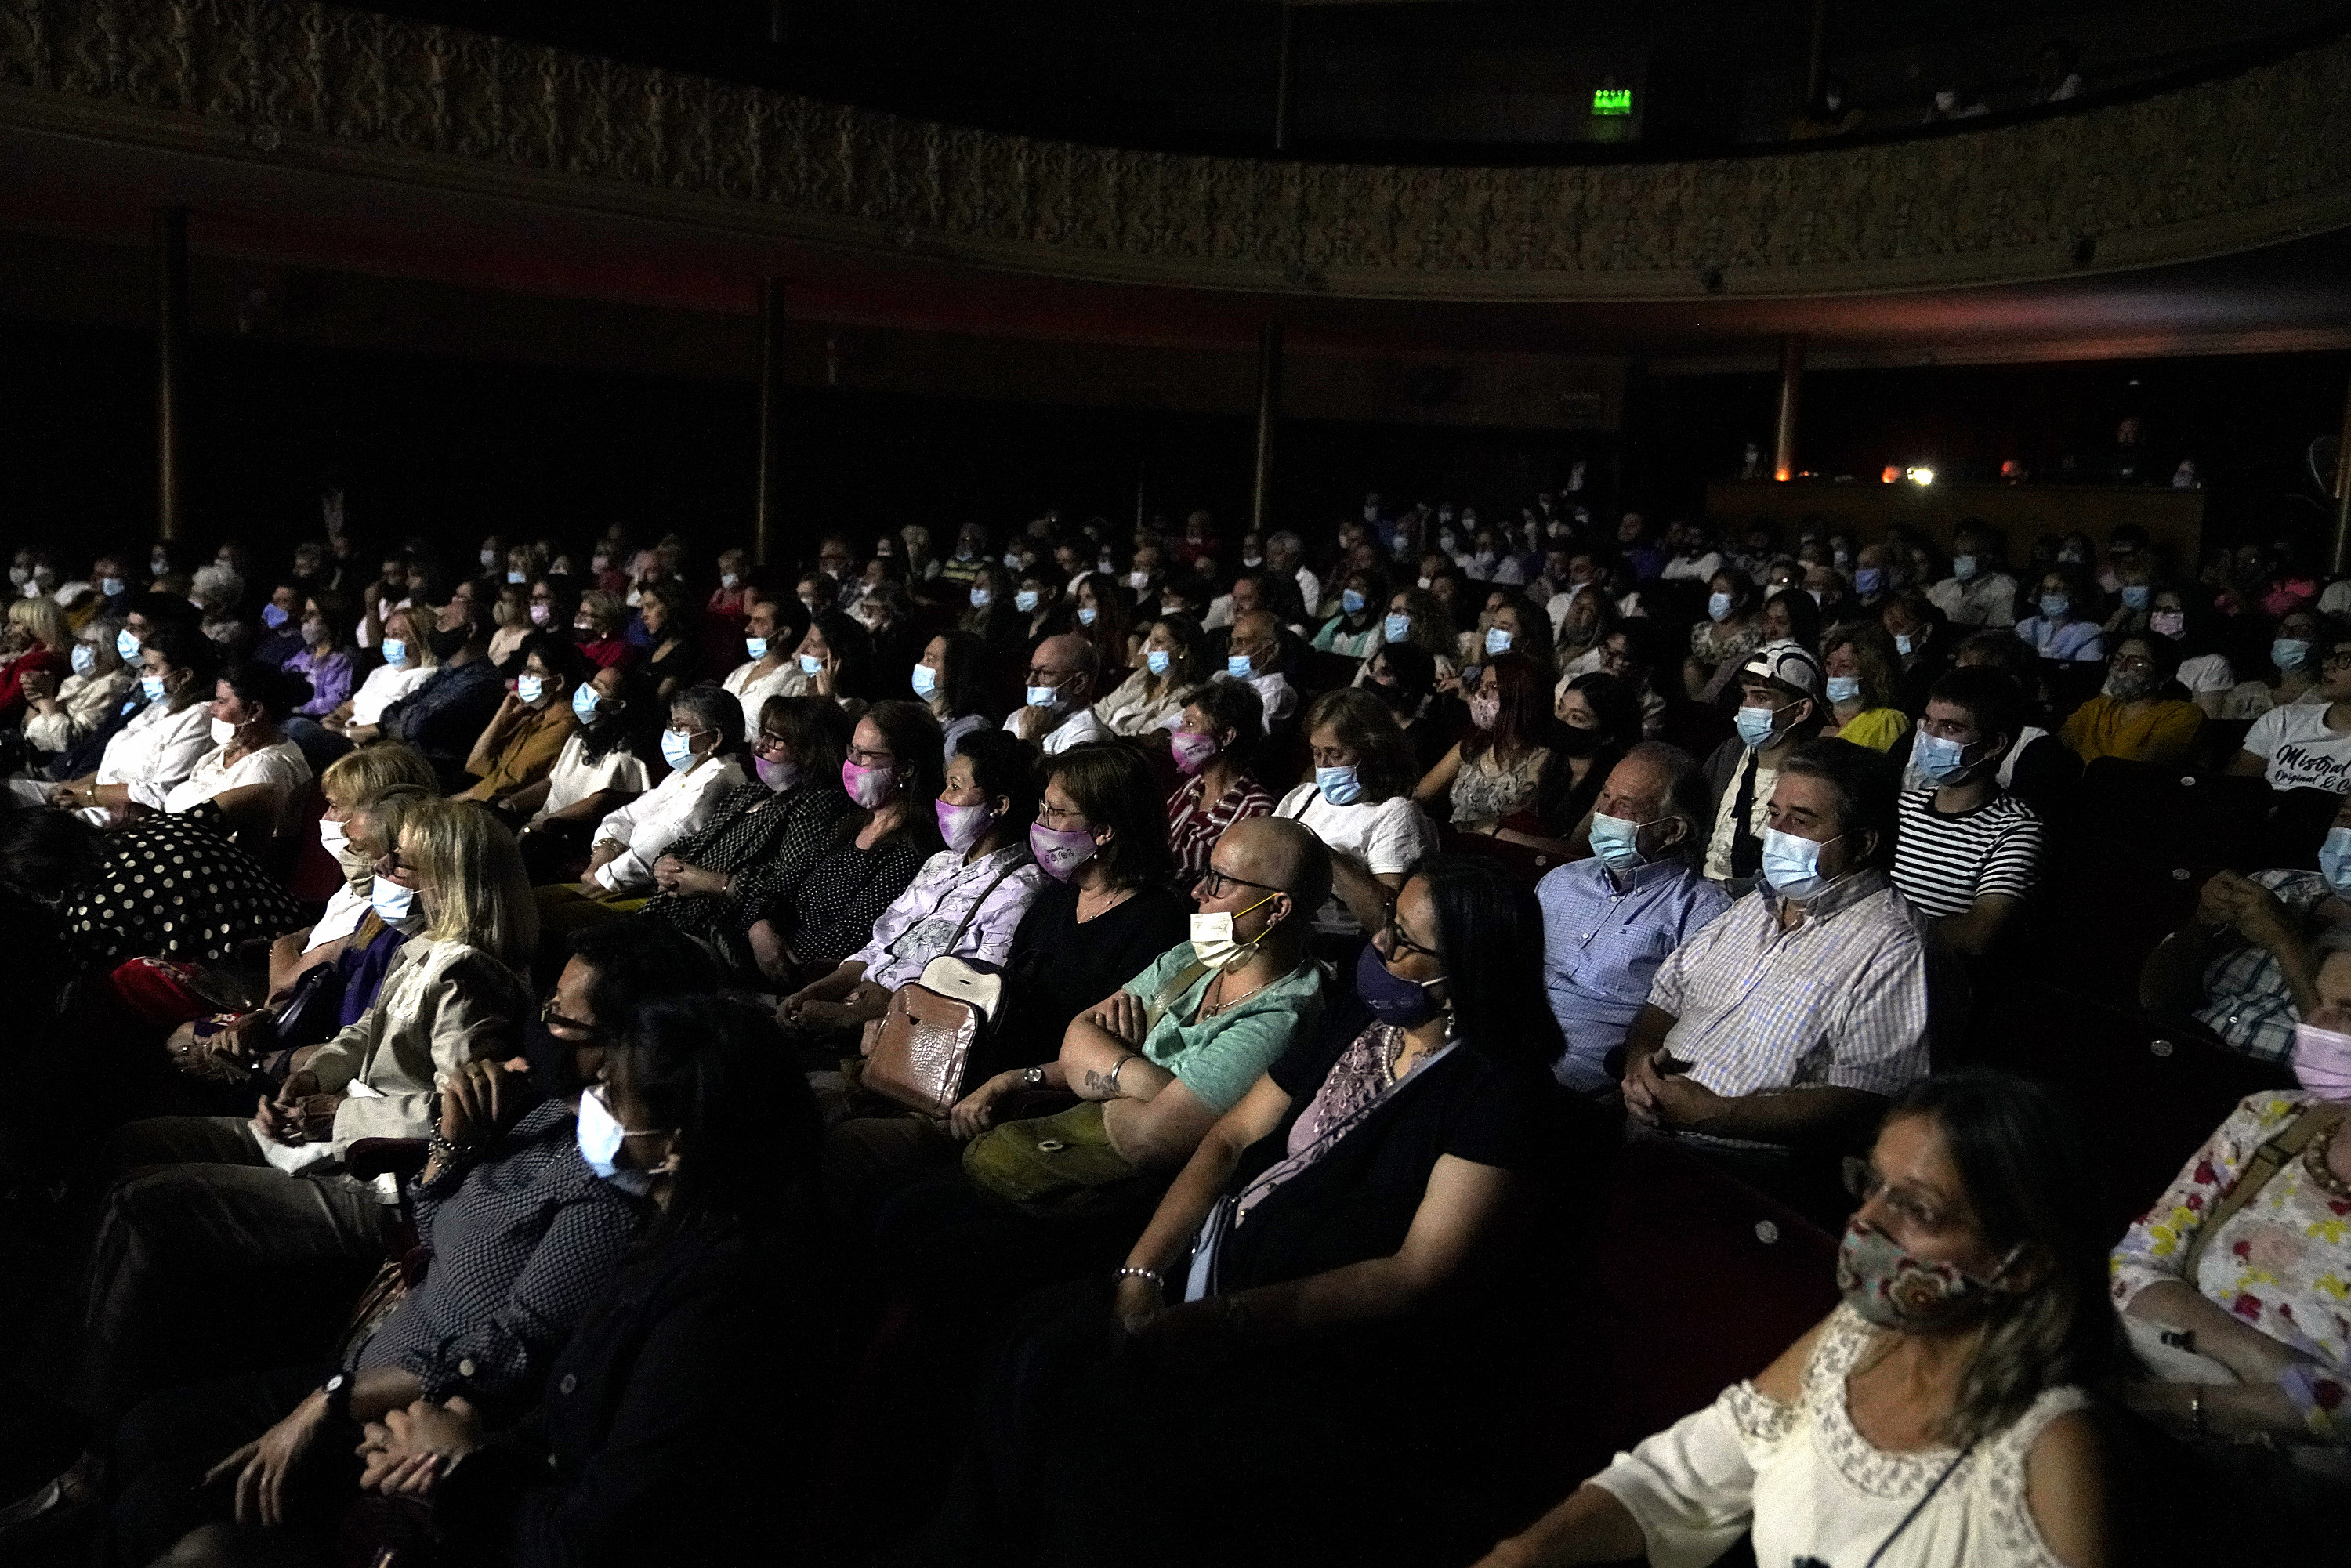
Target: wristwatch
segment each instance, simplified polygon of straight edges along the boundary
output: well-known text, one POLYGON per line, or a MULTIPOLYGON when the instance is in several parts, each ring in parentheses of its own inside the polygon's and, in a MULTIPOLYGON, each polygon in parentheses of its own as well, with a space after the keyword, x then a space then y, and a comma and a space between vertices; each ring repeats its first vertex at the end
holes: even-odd
POLYGON ((1021 1077, 1022 1087, 1033 1090, 1043 1087, 1046 1082, 1046 1071, 1041 1066, 1031 1066, 1022 1071, 1021 1077))
POLYGON ((352 1390, 352 1377, 348 1372, 339 1371, 321 1384, 319 1391, 324 1396, 329 1416, 340 1421, 349 1421, 350 1417, 350 1401, 352 1390))

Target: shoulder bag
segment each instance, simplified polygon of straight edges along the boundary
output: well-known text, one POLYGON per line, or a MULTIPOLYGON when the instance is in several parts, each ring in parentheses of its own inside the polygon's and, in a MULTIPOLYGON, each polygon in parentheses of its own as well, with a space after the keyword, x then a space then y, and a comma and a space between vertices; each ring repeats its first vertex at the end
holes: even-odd
POLYGON ((998 873, 967 911, 943 954, 926 963, 917 980, 897 988, 883 1018, 871 1026, 872 1038, 859 1080, 862 1087, 925 1115, 944 1119, 960 1098, 971 1051, 1001 1007, 1003 975, 954 956, 953 951, 997 887, 1029 862, 1019 859, 998 873))

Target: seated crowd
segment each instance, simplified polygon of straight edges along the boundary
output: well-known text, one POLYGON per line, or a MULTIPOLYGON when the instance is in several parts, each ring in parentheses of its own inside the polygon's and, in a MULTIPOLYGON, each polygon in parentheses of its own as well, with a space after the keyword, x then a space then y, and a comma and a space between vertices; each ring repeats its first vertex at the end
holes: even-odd
POLYGON ((2134 528, 2041 540, 2019 572, 1995 529, 1963 520, 1946 555, 1922 536, 1615 523, 1545 493, 1505 524, 1452 506, 1365 507, 1323 538, 1064 521, 820 538, 799 572, 660 541, 486 538, 463 563, 414 538, 371 555, 340 531, 270 576, 232 543, 190 574, 173 545, 86 562, 22 549, 0 656, 0 906, 21 976, 1 1052, 19 1091, 0 1124, 11 1354, 0 1418, 0 1557, 143 1563, 802 1562, 1708 1563, 1747 1535, 1760 1563, 2097 1564, 2286 1550, 2351 1503, 2351 584, 2322 589, 2290 540, 2173 564, 2134 528), (1609 1424, 1638 1365, 1593 1366, 1594 1236, 1635 1160, 1674 1160, 1835 1252, 1835 1309, 1663 1431, 1609 1424), (2128 1227, 2102 1209, 2064 1065, 2011 1040, 2032 997, 2090 998, 2236 1084, 2204 1146, 2143 1148, 2181 1173, 2128 1227), (2219 804, 2143 910, 2108 908, 2128 996, 2096 993, 2068 889, 2098 893, 2121 810, 2192 792, 2219 804), (2148 1531, 2154 1488, 2202 1488, 2226 1531, 2148 1531))

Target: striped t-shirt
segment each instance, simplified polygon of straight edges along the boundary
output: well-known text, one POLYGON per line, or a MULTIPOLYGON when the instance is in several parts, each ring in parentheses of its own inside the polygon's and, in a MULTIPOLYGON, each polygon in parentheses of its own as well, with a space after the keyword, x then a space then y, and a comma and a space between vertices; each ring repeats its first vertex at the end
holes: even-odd
POLYGON ((1923 788, 1901 796, 1894 879, 1901 893, 1920 914, 1935 919, 1965 913, 1984 894, 2028 897, 2038 881, 2043 829, 2037 812, 2012 795, 2003 792, 1970 812, 1943 815, 1930 809, 1936 790, 1923 788))

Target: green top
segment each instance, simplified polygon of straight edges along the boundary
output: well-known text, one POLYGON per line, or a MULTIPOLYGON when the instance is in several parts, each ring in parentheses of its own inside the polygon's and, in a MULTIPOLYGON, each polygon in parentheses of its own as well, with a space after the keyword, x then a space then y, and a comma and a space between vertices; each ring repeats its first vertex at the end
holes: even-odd
MULTIPOLYGON (((1143 1055, 1170 1072, 1206 1104, 1220 1114, 1240 1101, 1258 1078, 1303 1034, 1317 1025, 1323 1002, 1321 970, 1309 959, 1209 1019, 1197 1019, 1213 971, 1203 971, 1160 1016, 1144 1042, 1143 1055)), ((1122 988, 1149 1004, 1170 980, 1196 960, 1192 944, 1183 941, 1173 947, 1122 988)))
POLYGON ((1899 709, 1882 707, 1866 710, 1857 715, 1840 728, 1837 738, 1882 752, 1889 751, 1911 727, 1908 716, 1899 709))

